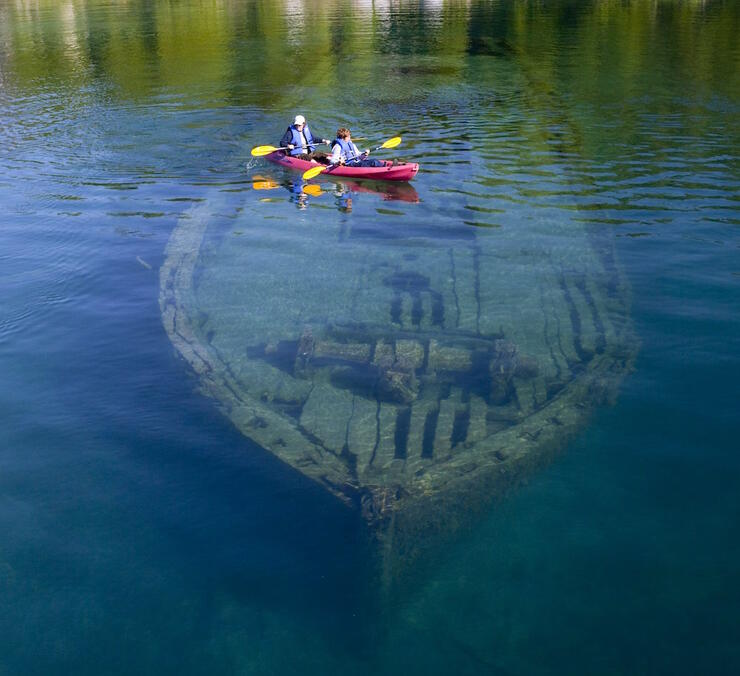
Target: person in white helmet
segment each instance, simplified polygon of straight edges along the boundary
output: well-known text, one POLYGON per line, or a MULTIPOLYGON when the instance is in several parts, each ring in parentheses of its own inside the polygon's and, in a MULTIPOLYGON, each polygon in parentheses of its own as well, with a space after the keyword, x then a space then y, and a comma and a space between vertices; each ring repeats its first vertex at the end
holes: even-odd
POLYGON ((293 124, 288 127, 280 142, 280 146, 287 149, 286 151, 290 156, 309 161, 319 159, 319 155, 324 156, 324 153, 317 154, 315 149, 317 144, 329 144, 329 140, 323 138, 319 139, 315 138, 312 133, 307 124, 304 116, 299 114, 295 116, 293 124))

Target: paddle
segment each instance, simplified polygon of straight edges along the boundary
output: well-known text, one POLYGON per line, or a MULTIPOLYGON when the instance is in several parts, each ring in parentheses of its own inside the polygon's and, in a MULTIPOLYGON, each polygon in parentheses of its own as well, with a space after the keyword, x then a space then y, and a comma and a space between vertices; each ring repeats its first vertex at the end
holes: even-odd
POLYGON ((267 180, 262 181, 257 181, 252 184, 253 189, 258 190, 267 190, 274 189, 280 187, 280 184, 273 181, 267 180))
POLYGON ((258 190, 268 190, 280 187, 280 184, 274 181, 270 178, 259 175, 254 175, 252 178, 253 183, 252 184, 253 189, 258 190))
POLYGON ((282 149, 277 147, 269 145, 264 145, 252 148, 251 153, 252 156, 259 157, 267 155, 282 149))
MULTIPOLYGON (((258 190, 270 190, 282 187, 281 184, 269 179, 265 179, 260 176, 255 176, 258 180, 253 182, 252 185, 253 189, 258 190)), ((316 184, 307 184, 302 187, 302 192, 313 197, 318 197, 324 194, 324 193, 320 186, 316 184)))
POLYGON ((323 192, 320 186, 315 184, 311 184, 303 186, 302 191, 307 194, 313 197, 317 197, 322 196, 323 192))
MULTIPOLYGON (((251 155, 257 157, 265 156, 277 151, 282 150, 288 150, 288 147, 277 147, 269 145, 255 146, 251 151, 251 155)), ((329 145, 322 142, 317 141, 313 141, 312 145, 329 145)))
MULTIPOLYGON (((309 180, 323 172, 326 172, 339 165, 332 165, 326 166, 320 165, 310 169, 303 173, 302 178, 305 180, 309 180)), ((383 149, 393 148, 397 146, 401 143, 402 139, 401 137, 394 137, 389 139, 382 144, 372 149, 373 151, 383 149)), ((351 160, 356 159, 357 155, 349 159, 351 160)))

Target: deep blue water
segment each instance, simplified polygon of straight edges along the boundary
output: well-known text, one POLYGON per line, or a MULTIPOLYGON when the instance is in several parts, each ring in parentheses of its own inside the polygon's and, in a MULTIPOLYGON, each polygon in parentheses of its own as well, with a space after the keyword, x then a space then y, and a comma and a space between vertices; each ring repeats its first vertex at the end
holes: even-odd
MULTIPOLYGON (((282 128, 293 101, 255 101, 249 63, 218 80, 204 58, 202 74, 156 75, 148 61, 121 76, 92 59, 78 70, 57 55, 55 3, 26 15, 11 3, 0 3, 0 167, 0 673, 340 673, 733 673, 740 668, 737 616, 740 611, 740 479, 738 389, 740 380, 739 145, 740 101, 736 74, 698 76, 672 51, 671 24, 657 24, 656 69, 667 77, 642 72, 626 96, 574 62, 584 46, 571 47, 573 18, 562 18, 562 34, 534 23, 519 42, 546 40, 546 53, 557 54, 553 87, 569 117, 585 133, 573 175, 592 183, 574 186, 594 233, 611 247, 631 290, 631 317, 640 350, 614 406, 600 409, 568 447, 435 555, 391 598, 381 598, 369 582, 371 556, 359 517, 243 436, 199 389, 197 379, 175 353, 161 323, 158 273, 170 234, 185 213, 217 190, 234 190, 253 209, 261 196, 275 197, 280 217, 312 220, 347 204, 325 195, 299 211, 283 187, 263 193, 252 190, 253 174, 266 169, 249 158, 249 148, 282 128), (147 75, 133 92, 121 88, 134 72, 147 75)), ((385 201, 378 194, 355 192, 347 223, 362 229, 389 210, 432 224, 443 200, 438 189, 470 178, 469 167, 439 169, 456 145, 441 143, 415 182, 419 205, 385 201)), ((680 24, 709 62, 738 64, 737 46, 722 40, 721 25, 738 25, 733 3, 709 3, 709 10, 680 24)), ((424 99, 436 76, 411 71, 418 100, 400 102, 410 155, 423 144, 416 125, 433 106, 435 115, 457 91, 455 82, 424 99)), ((504 179, 502 192, 534 210, 553 185, 535 156, 543 147, 530 138, 531 150, 516 159, 521 175, 530 175, 531 204, 504 179)), ((373 66, 358 66, 360 100, 344 109, 371 136, 386 137, 397 129, 363 110, 375 99, 373 66)), ((411 57, 425 50, 423 10, 413 7, 399 29, 410 31, 411 57)), ((95 27, 103 3, 70 3, 95 27)), ((239 17, 241 39, 265 28, 253 17, 239 17)), ((150 35, 143 5, 121 14, 142 20, 133 33, 150 35)), ((478 161, 506 164, 490 138, 478 161)), ((332 101, 324 99, 316 116, 329 128, 332 101)), ((255 45, 224 41, 237 53, 258 53, 255 45)), ((539 73, 536 50, 520 70, 539 73)), ((626 57, 612 68, 642 71, 626 57)), ((489 72, 472 57, 471 73, 489 72)), ((615 8, 619 44, 626 40, 615 8)), ((497 80, 499 91, 519 91, 497 80)), ((469 105, 483 109, 484 96, 469 105)))

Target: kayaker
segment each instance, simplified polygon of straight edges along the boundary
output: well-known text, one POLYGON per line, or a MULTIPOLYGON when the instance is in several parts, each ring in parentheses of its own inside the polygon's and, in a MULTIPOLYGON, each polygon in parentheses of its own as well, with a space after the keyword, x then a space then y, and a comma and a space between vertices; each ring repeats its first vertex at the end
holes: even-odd
POLYGON ((369 149, 361 153, 355 144, 351 141, 351 132, 348 128, 340 127, 337 131, 337 137, 332 143, 332 154, 329 160, 332 165, 339 164, 356 167, 379 167, 384 165, 382 161, 367 158, 370 152, 369 149))
POLYGON ((295 116, 294 123, 288 127, 280 142, 280 146, 288 149, 288 155, 299 158, 307 161, 320 159, 315 150, 318 143, 329 144, 329 139, 316 139, 312 134, 303 115, 299 114, 295 116))

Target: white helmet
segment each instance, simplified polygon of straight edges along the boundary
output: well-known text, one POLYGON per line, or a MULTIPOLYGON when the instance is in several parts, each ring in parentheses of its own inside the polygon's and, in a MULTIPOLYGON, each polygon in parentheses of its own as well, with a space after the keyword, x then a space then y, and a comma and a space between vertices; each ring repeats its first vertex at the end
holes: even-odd
POLYGON ((299 114, 297 116, 296 114, 294 121, 294 125, 306 124, 305 123, 306 121, 304 116, 299 114))

